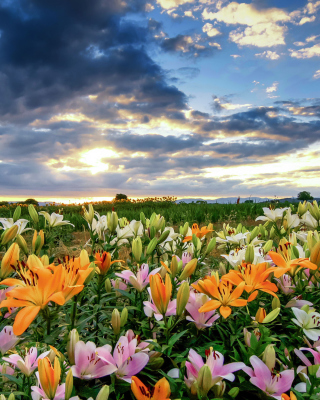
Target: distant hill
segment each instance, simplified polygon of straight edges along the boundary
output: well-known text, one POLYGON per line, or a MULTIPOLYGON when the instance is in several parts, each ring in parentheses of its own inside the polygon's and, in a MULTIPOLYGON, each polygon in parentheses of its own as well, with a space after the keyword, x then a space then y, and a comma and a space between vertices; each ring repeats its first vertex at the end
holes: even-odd
MULTIPOLYGON (((206 202, 209 204, 213 203, 226 204, 230 203, 234 205, 237 201, 238 197, 226 197, 224 198, 220 198, 212 200, 208 200, 200 198, 184 198, 176 200, 176 203, 180 203, 183 202, 188 204, 193 202, 202 201, 206 202)), ((274 198, 270 198, 262 197, 264 198, 256 197, 240 197, 240 203, 244 203, 247 200, 251 200, 255 203, 270 201, 270 202, 274 200, 274 198)), ((301 201, 296 198, 290 197, 292 198, 287 198, 275 199, 279 202, 287 202, 285 201, 293 202, 297 202, 301 201)), ((320 198, 314 198, 314 200, 320 201, 320 198)))

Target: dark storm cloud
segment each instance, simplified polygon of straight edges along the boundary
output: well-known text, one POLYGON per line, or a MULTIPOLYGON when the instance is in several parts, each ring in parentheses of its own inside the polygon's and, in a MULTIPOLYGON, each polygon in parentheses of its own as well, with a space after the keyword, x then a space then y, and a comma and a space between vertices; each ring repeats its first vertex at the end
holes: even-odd
POLYGON ((207 56, 211 56, 214 52, 213 47, 207 46, 204 41, 199 41, 194 40, 191 36, 187 35, 178 34, 177 36, 170 38, 165 38, 162 42, 161 47, 165 52, 176 53, 190 57, 207 56))

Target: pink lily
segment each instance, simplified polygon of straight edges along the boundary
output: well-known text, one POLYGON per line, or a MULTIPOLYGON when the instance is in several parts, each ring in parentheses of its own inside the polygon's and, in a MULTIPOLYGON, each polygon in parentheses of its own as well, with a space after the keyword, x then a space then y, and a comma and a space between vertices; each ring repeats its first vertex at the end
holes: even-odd
POLYGON ((121 278, 132 285, 133 286, 141 293, 144 289, 149 283, 149 276, 153 275, 160 271, 161 268, 154 269, 154 270, 149 273, 149 268, 148 264, 144 263, 145 264, 142 264, 140 268, 138 266, 138 270, 136 275, 130 270, 125 270, 121 273, 116 273, 115 275, 121 278))
MULTIPOLYGON (((111 283, 114 289, 126 290, 127 288, 127 284, 122 281, 122 280, 118 278, 116 279, 111 279, 111 283)), ((123 295, 120 292, 116 291, 116 296, 119 297, 123 295)))
MULTIPOLYGON (((6 364, 3 364, 1 365, 0 363, 0 375, 2 374, 13 375, 15 371, 13 371, 15 370, 6 364)), ((2 377, 3 381, 6 381, 7 379, 6 377, 2 377)))
MULTIPOLYGON (((155 319, 159 321, 163 319, 163 316, 156 307, 153 302, 153 301, 150 288, 148 288, 149 297, 151 301, 144 301, 143 304, 145 305, 144 310, 145 315, 151 318, 154 314, 155 319)), ((176 299, 173 300, 169 302, 167 310, 165 315, 168 316, 175 315, 176 313, 176 299)))
POLYGON ((97 349, 98 357, 106 363, 114 368, 117 378, 125 381, 131 384, 131 378, 138 373, 145 367, 149 360, 149 356, 141 351, 136 353, 137 347, 137 340, 136 338, 129 341, 126 336, 121 336, 118 341, 111 356, 111 346, 106 345, 97 349))
POLYGON ((134 333, 131 329, 127 331, 125 335, 128 340, 128 344, 129 343, 133 340, 136 339, 138 344, 136 348, 136 352, 141 351, 147 353, 151 350, 150 349, 149 347, 152 342, 152 340, 149 341, 151 342, 140 342, 139 336, 134 334, 134 333))
POLYGON ((16 354, 13 354, 7 357, 3 357, 3 361, 4 360, 13 365, 17 368, 25 375, 28 377, 31 376, 34 371, 38 366, 38 360, 43 358, 47 356, 50 352, 51 351, 48 351, 42 354, 38 357, 37 356, 37 348, 35 347, 31 347, 26 354, 25 358, 23 359, 20 355, 16 354))
MULTIPOLYGON (((308 348, 304 348, 296 349, 294 350, 295 354, 299 357, 304 364, 306 365, 304 366, 298 366, 297 373, 303 372, 301 371, 305 369, 305 367, 306 366, 319 365, 320 363, 320 347, 316 347, 316 350, 315 350, 308 348), (311 361, 301 352, 303 351, 310 351, 313 356, 314 356, 314 361, 312 365, 311 361)), ((320 367, 316 373, 316 377, 319 378, 320 376, 320 367)))
POLYGON ((241 362, 237 362, 223 365, 224 361, 224 357, 220 352, 214 351, 212 347, 205 353, 208 353, 206 362, 204 362, 201 356, 192 349, 190 349, 188 357, 189 361, 186 361, 187 377, 185 377, 185 382, 188 388, 191 388, 192 384, 197 380, 200 369, 206 364, 210 369, 212 374, 211 387, 224 379, 226 379, 230 381, 234 381, 235 379, 233 372, 237 371, 245 367, 245 364, 241 362))
POLYGON ((270 396, 278 400, 282 400, 281 399, 282 394, 289 390, 291 386, 294 379, 294 370, 292 369, 283 371, 276 374, 271 372, 265 363, 256 356, 251 356, 250 361, 253 369, 249 367, 245 366, 242 371, 246 372, 250 377, 250 382, 255 386, 261 389, 265 393, 270 396))
POLYGON ((177 255, 176 257, 178 262, 182 260, 182 268, 184 268, 187 263, 191 261, 193 257, 192 253, 190 253, 187 251, 183 252, 182 255, 181 260, 177 255))
POLYGON ((116 371, 117 369, 115 366, 101 359, 98 355, 98 350, 104 348, 108 351, 112 349, 110 345, 106 345, 101 348, 96 348, 96 346, 93 342, 89 342, 85 343, 82 341, 78 341, 75 346, 75 365, 71 366, 72 370, 73 376, 77 377, 81 379, 88 380, 95 379, 109 375, 116 371))
POLYGON ((204 328, 212 326, 213 322, 217 320, 221 316, 218 314, 216 314, 216 309, 208 312, 203 312, 201 313, 198 311, 201 306, 210 300, 207 295, 200 293, 196 293, 192 290, 190 290, 189 300, 186 306, 186 309, 190 315, 185 318, 189 321, 194 322, 198 330, 204 329, 204 328))
MULTIPOLYGON (((51 400, 49 399, 48 399, 46 394, 42 388, 41 385, 38 372, 36 372, 36 375, 38 380, 39 386, 31 386, 32 391, 31 395, 33 400, 41 400, 39 399, 46 400, 51 400)), ((58 386, 53 400, 64 400, 65 398, 65 383, 62 383, 64 384, 58 386)))
POLYGON ((3 329, 0 333, 0 351, 3 356, 7 351, 8 351, 14 347, 20 339, 16 336, 14 335, 12 326, 7 326, 3 328, 3 329))
MULTIPOLYGON (((6 293, 15 288, 13 287, 8 287, 8 288, 0 290, 0 305, 2 301, 6 299, 6 293)), ((11 308, 4 316, 4 318, 9 318, 15 310, 19 309, 15 307, 13 308, 11 308)))
POLYGON ((314 304, 310 302, 302 299, 302 295, 294 297, 285 305, 285 308, 290 308, 295 307, 299 309, 306 305, 311 306, 314 304))
POLYGON ((282 293, 287 295, 294 292, 295 285, 293 284, 292 279, 289 275, 285 274, 279 278, 275 278, 276 282, 277 280, 277 285, 279 289, 280 289, 282 293))

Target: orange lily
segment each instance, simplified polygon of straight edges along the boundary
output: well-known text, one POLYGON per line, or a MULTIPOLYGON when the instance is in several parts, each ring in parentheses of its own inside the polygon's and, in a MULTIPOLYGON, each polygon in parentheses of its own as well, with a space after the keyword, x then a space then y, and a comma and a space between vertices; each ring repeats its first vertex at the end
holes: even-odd
POLYGON ((269 251, 268 254, 274 262, 278 267, 274 272, 274 276, 277 278, 288 272, 291 277, 297 274, 298 271, 303 268, 308 268, 312 270, 316 270, 318 268, 316 264, 312 263, 308 258, 303 258, 291 259, 291 243, 286 241, 285 239, 281 239, 277 252, 269 251))
POLYGON ((260 306, 255 316, 255 321, 261 323, 262 323, 266 316, 267 315, 265 309, 261 307, 260 306))
POLYGON ((222 277, 222 280, 226 280, 234 285, 238 285, 242 282, 245 282, 244 290, 248 293, 251 293, 247 301, 250 302, 256 298, 259 290, 270 294, 275 297, 278 296, 273 292, 277 292, 278 290, 277 286, 269 281, 267 279, 271 273, 277 269, 277 267, 272 268, 268 268, 268 263, 261 263, 256 265, 243 262, 239 267, 239 271, 233 270, 227 274, 222 277))
POLYGON ((245 306, 248 300, 240 299, 239 298, 243 292, 245 286, 245 282, 241 282, 234 290, 233 285, 224 281, 221 282, 217 285, 216 279, 213 276, 211 279, 207 278, 203 280, 199 280, 197 284, 191 285, 198 291, 207 294, 212 299, 199 308, 198 312, 206 312, 220 308, 219 310, 221 315, 226 318, 230 315, 232 310, 230 306, 237 307, 245 306))
POLYGON ((297 400, 297 398, 295 394, 291 391, 290 392, 290 396, 284 393, 281 396, 281 400, 297 400))
POLYGON ((53 367, 48 357, 46 357, 38 360, 38 364, 39 378, 42 389, 46 396, 50 400, 55 398, 56 393, 59 383, 61 374, 61 370, 60 363, 56 356, 54 360, 54 365, 53 367))
MULTIPOLYGON (((15 307, 23 308, 17 313, 13 327, 14 334, 17 336, 21 335, 29 326, 36 317, 41 309, 45 308, 50 301, 62 305, 74 295, 78 294, 83 289, 83 285, 73 286, 67 286, 64 281, 65 277, 61 265, 54 268, 53 273, 48 269, 39 269, 35 272, 30 270, 21 272, 19 274, 23 281, 23 285, 17 286, 10 291, 6 293, 7 298, 0 303, 0 308, 5 307, 9 309, 15 307)), ((15 286, 17 279, 7 279, 0 283, 9 286, 15 286)))
POLYGON ((170 400, 169 396, 170 396, 171 392, 169 382, 164 378, 160 379, 155 385, 153 389, 149 389, 135 376, 132 377, 131 389, 133 393, 137 400, 170 400))
POLYGON ((156 307, 161 314, 165 316, 172 293, 172 285, 171 280, 169 274, 166 275, 164 284, 163 281, 159 273, 149 276, 150 286, 152 298, 156 307))
POLYGON ((4 279, 14 271, 13 267, 17 265, 18 264, 19 256, 19 252, 20 252, 18 244, 14 243, 13 243, 4 255, 4 256, 0 263, 0 279, 4 279))
POLYGON ((102 256, 100 252, 96 252, 95 255, 95 259, 96 259, 95 263, 98 267, 100 272, 100 275, 106 275, 110 268, 112 264, 116 263, 117 262, 125 262, 122 260, 115 260, 111 262, 111 254, 108 252, 104 251, 102 254, 102 256))
POLYGON ((198 224, 194 223, 192 226, 192 235, 190 236, 186 236, 183 241, 183 243, 191 241, 192 239, 193 234, 194 234, 200 239, 208 233, 213 231, 213 229, 208 229, 207 226, 205 226, 200 229, 199 228, 198 224))

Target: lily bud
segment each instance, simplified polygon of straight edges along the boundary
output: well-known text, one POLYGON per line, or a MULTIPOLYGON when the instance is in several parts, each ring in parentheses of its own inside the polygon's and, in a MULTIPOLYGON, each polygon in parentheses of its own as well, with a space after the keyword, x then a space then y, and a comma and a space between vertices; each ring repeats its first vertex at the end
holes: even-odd
POLYGON ((236 234, 243 232, 242 231, 243 226, 241 225, 243 224, 239 223, 236 229, 236 234))
POLYGON ((171 262, 170 268, 172 275, 173 278, 178 274, 179 270, 179 263, 176 256, 173 256, 171 262))
POLYGON ((108 216, 107 221, 107 225, 110 232, 111 233, 113 233, 115 230, 118 224, 118 217, 116 212, 112 211, 113 212, 109 215, 108 216))
POLYGON ((179 227, 179 233, 184 236, 186 236, 189 226, 189 224, 187 221, 184 225, 179 227))
POLYGON ((317 373, 320 366, 320 364, 318 364, 314 365, 308 366, 308 374, 312 376, 316 376, 317 373))
POLYGON ((212 388, 215 398, 223 398, 224 393, 226 389, 226 383, 223 381, 219 381, 221 382, 216 383, 212 388))
POLYGON ((307 236, 307 240, 308 248, 310 252, 312 251, 313 247, 316 243, 316 240, 315 239, 312 231, 308 231, 307 236))
POLYGON ((255 320, 260 323, 262 323, 264 319, 266 316, 266 312, 264 308, 259 307, 259 308, 255 316, 255 320))
POLYGON ((153 226, 152 226, 148 229, 150 229, 150 239, 151 239, 155 238, 156 232, 156 228, 153 226))
POLYGON ((15 395, 12 393, 11 393, 8 398, 8 400, 15 400, 15 395))
POLYGON ((213 230, 213 224, 211 223, 209 223, 207 227, 208 231, 209 230, 211 231, 205 235, 206 239, 208 239, 212 238, 213 230))
POLYGON ((88 212, 84 205, 82 208, 84 213, 84 217, 86 221, 87 221, 90 226, 92 226, 92 224, 94 217, 94 210, 92 204, 89 204, 88 207, 88 212))
POLYGON ((224 263, 222 262, 220 262, 219 265, 219 270, 218 270, 220 275, 222 276, 226 274, 227 274, 226 267, 224 263))
POLYGON ((39 223, 39 216, 33 204, 29 204, 28 208, 29 214, 34 223, 37 224, 39 223))
POLYGON ((198 385, 198 392, 199 390, 201 396, 206 396, 209 391, 212 387, 212 373, 208 365, 203 365, 200 369, 198 375, 197 381, 198 385))
POLYGON ((69 371, 66 378, 65 387, 65 400, 69 400, 71 396, 73 388, 73 378, 72 369, 69 369, 69 371))
POLYGON ((140 214, 140 220, 144 227, 146 224, 146 218, 144 213, 142 211, 140 214))
POLYGON ((128 311, 126 307, 124 308, 123 309, 121 313, 120 322, 120 326, 122 327, 126 324, 128 317, 128 311))
POLYGON ((250 236, 250 243, 259 233, 259 227, 257 226, 251 231, 250 236))
POLYGON ((197 258, 196 258, 187 263, 181 274, 179 278, 180 281, 182 281, 186 279, 191 276, 194 272, 197 266, 197 262, 198 262, 197 258))
POLYGON ((276 319, 280 312, 280 308, 281 307, 277 308, 272 311, 263 319, 262 323, 267 323, 271 322, 275 319, 276 319))
POLYGON ((75 365, 75 348, 76 344, 79 340, 79 334, 76 329, 74 329, 70 331, 66 348, 70 365, 75 365))
POLYGON ((265 254, 269 252, 271 249, 273 245, 273 240, 268 240, 263 247, 263 250, 265 254))
POLYGON ((34 254, 33 254, 29 256, 27 260, 27 264, 29 268, 29 269, 33 270, 38 268, 42 269, 43 267, 43 265, 40 259, 34 254))
POLYGON ((273 344, 269 344, 265 349, 262 356, 262 360, 267 366, 271 372, 272 372, 275 366, 276 360, 276 355, 275 351, 274 346, 273 344))
POLYGON ((105 289, 107 293, 111 293, 112 289, 112 287, 111 282, 109 278, 107 278, 105 282, 105 289))
POLYGON ((18 231, 18 227, 17 225, 13 225, 8 229, 4 231, 2 238, 1 245, 5 245, 16 237, 18 231))
POLYGON ((164 242, 168 237, 170 233, 170 232, 171 231, 167 230, 163 232, 158 240, 157 244, 160 244, 164 242))
POLYGON ((120 314, 118 310, 116 309, 114 309, 112 313, 111 319, 111 323, 114 334, 117 335, 120 333, 121 327, 121 323, 120 314))
POLYGON ((240 389, 237 387, 233 387, 228 393, 229 396, 233 398, 236 398, 239 393, 240 389))
POLYGON ((312 216, 318 221, 320 220, 320 210, 318 204, 316 200, 314 200, 312 204, 310 203, 308 203, 308 208, 312 216))
POLYGON ((140 262, 141 257, 142 253, 142 244, 141 239, 142 238, 138 237, 134 239, 133 238, 132 247, 132 252, 136 261, 139 262, 140 262))
POLYGON ((49 264, 49 259, 48 255, 43 255, 40 259, 43 265, 44 266, 48 266, 49 264))
POLYGON ((245 254, 245 262, 248 263, 252 264, 254 260, 254 246, 250 244, 247 247, 245 254))
POLYGON ((38 233, 35 229, 32 242, 32 252, 38 256, 40 253, 42 246, 43 248, 44 242, 44 234, 42 230, 38 233))
POLYGON ((297 241, 296 232, 291 232, 289 235, 289 241, 292 245, 297 246, 297 241))
POLYGON ((281 307, 281 305, 280 301, 278 297, 274 297, 271 304, 272 306, 272 310, 276 309, 281 307))
POLYGON ((270 228, 269 238, 272 239, 275 237, 275 230, 273 226, 272 226, 271 230, 270 228))
POLYGON ((9 276, 12 271, 13 273, 13 269, 11 266, 12 264, 15 268, 17 266, 19 258, 19 247, 17 243, 13 243, 9 248, 1 261, 0 274, 0 280, 2 280, 9 276))
POLYGON ((21 215, 21 206, 17 206, 14 212, 13 216, 13 220, 14 224, 18 219, 19 221, 19 219, 21 215))
POLYGON ((310 257, 310 261, 315 264, 316 264, 319 270, 320 267, 320 241, 316 243, 311 252, 310 257))
POLYGON ((29 252, 27 244, 25 240, 21 235, 17 235, 16 238, 16 242, 25 255, 28 255, 29 252))
POLYGON ((216 244, 216 239, 215 237, 211 239, 207 247, 205 254, 207 254, 211 253, 211 251, 215 248, 216 244))
POLYGON ((190 290, 188 282, 183 282, 180 287, 177 294, 177 301, 176 314, 177 316, 181 316, 183 313, 188 302, 190 293, 190 290))
POLYGON ((96 400, 108 400, 110 391, 109 388, 109 386, 105 385, 104 385, 99 392, 96 398, 96 400))
POLYGON ((298 205, 298 209, 297 213, 298 213, 300 217, 306 213, 308 208, 307 203, 305 200, 302 204, 301 201, 298 205))
POLYGON ((244 337, 244 341, 248 347, 251 347, 251 332, 249 332, 245 327, 243 330, 244 337))
POLYGON ((154 371, 160 370, 164 363, 164 359, 160 357, 153 357, 155 358, 150 358, 148 365, 153 371, 154 371))
POLYGON ((157 238, 154 237, 149 243, 147 247, 146 254, 147 255, 151 255, 155 249, 156 245, 157 247, 158 242, 157 238))

